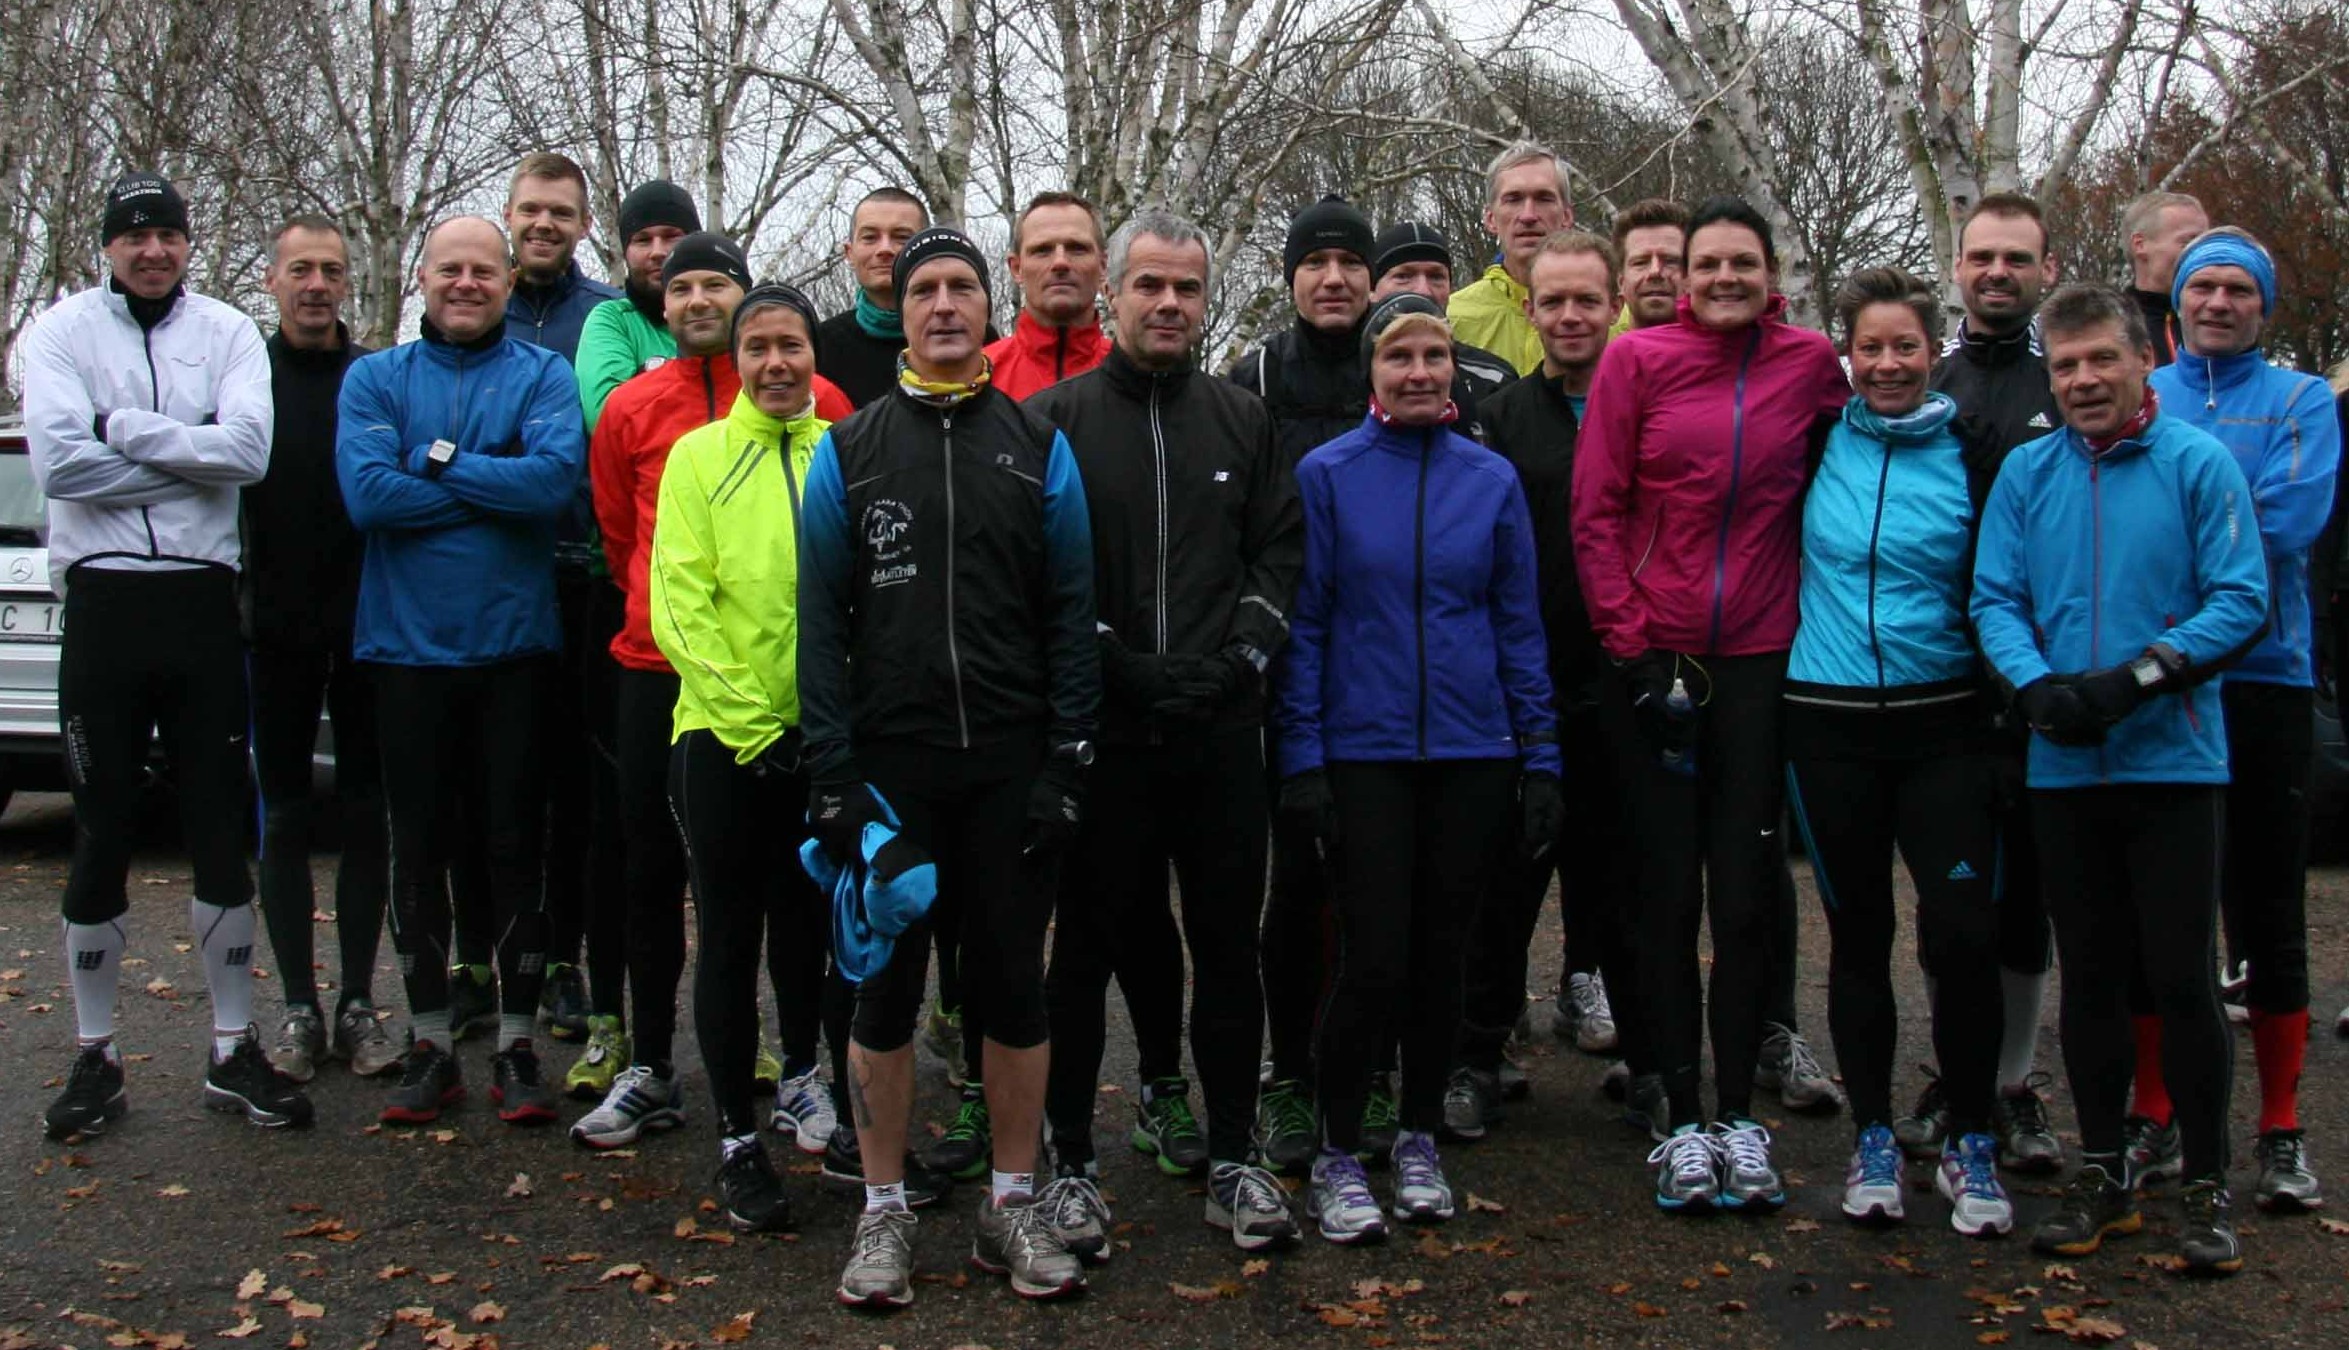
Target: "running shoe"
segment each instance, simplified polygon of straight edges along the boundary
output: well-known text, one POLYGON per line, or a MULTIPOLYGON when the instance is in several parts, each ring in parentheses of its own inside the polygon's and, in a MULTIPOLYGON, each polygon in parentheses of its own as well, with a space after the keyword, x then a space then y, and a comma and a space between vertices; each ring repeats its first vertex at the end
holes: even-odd
POLYGON ((1255 1135, 1260 1155, 1269 1169, 1294 1175, 1309 1169, 1318 1150, 1313 1104, 1303 1084, 1295 1080, 1277 1080, 1260 1091, 1255 1135))
POLYGON ((582 1100, 600 1100, 608 1095, 621 1070, 627 1067, 631 1054, 631 1042, 622 1029, 622 1019, 617 1016, 595 1015, 588 1018, 587 1043, 582 1054, 570 1067, 565 1076, 565 1091, 571 1097, 582 1100))
POLYGON ((443 1108, 460 1102, 466 1094, 459 1064, 448 1051, 429 1042, 417 1042, 403 1056, 400 1081, 391 1092, 378 1118, 386 1124, 423 1124, 437 1120, 443 1108))
POLYGON ((2257 1207, 2270 1213, 2293 1213, 2323 1208, 2324 1201, 2318 1179, 2309 1167, 2303 1131, 2294 1129, 2262 1132, 2254 1149, 2259 1172, 2254 1194, 2257 1207))
POLYGON ((226 1058, 209 1058, 202 1089, 207 1107, 217 1111, 242 1114, 253 1124, 268 1128, 306 1128, 314 1122, 313 1105, 297 1083, 270 1063, 253 1031, 249 1029, 226 1058))
POLYGON ((2064 1152, 2050 1125, 2043 1090, 2051 1081, 2046 1073, 2035 1073, 2020 1087, 2002 1088, 1993 1099, 1991 1129, 1999 1144, 2002 1164, 2011 1170, 2027 1174, 2053 1174, 2061 1171, 2064 1152))
POLYGON ((1630 1078, 1622 1118, 1628 1124, 1644 1133, 1654 1142, 1661 1144, 1672 1135, 1671 1116, 1668 1094, 1659 1074, 1641 1074, 1630 1078))
POLYGON ((1443 1131, 1448 1140, 1473 1141, 1483 1138, 1490 1126, 1501 1119, 1497 1075, 1463 1065, 1452 1071, 1443 1100, 1443 1131))
POLYGON ((1520 1053, 1515 1047, 1505 1045, 1502 1054, 1496 1076, 1500 1099, 1504 1101, 1519 1101, 1528 1098, 1531 1090, 1530 1074, 1520 1053))
POLYGON ((541 994, 540 1012, 547 1022, 549 1035, 555 1039, 569 1041, 581 1040, 588 1035, 591 1009, 584 974, 575 963, 550 963, 546 966, 541 994))
POLYGON ((2054 1212, 2041 1220, 2032 1234, 2031 1247, 2044 1255, 2081 1256, 2096 1252, 2107 1237, 2136 1234, 2144 1223, 2133 1192, 2100 1164, 2084 1164, 2065 1188, 2054 1212))
POLYGON ((1205 1207, 1205 1221, 1209 1226, 1229 1231, 1237 1248, 1252 1252, 1271 1246, 1287 1246, 1299 1240, 1299 1228, 1287 1202, 1287 1193, 1266 1169, 1239 1163, 1224 1162, 1212 1165, 1205 1207))
POLYGON ((851 1252, 836 1290, 837 1301, 848 1307, 882 1311, 906 1307, 914 1301, 912 1236, 919 1221, 910 1210, 867 1210, 858 1219, 851 1252))
POLYGON ((1655 1200, 1658 1207, 1671 1212, 1705 1212, 1721 1202, 1716 1141, 1699 1126, 1687 1124, 1676 1129, 1649 1154, 1647 1162, 1657 1169, 1655 1200))
POLYGON ((967 1060, 962 1033, 962 1016, 959 1009, 950 1011, 934 1003, 925 1019, 921 1034, 921 1045, 944 1064, 947 1083, 958 1090, 969 1086, 967 1060))
POLYGON ((384 1027, 371 1003, 366 1000, 354 998, 343 1002, 336 1017, 331 1054, 349 1064, 352 1073, 362 1077, 375 1077, 395 1070, 401 1065, 402 1051, 384 1027))
POLYGON ((1754 1087, 1776 1092, 1787 1109, 1799 1112, 1829 1114, 1842 1108, 1841 1093, 1820 1065, 1806 1039, 1790 1028, 1778 1023, 1766 1023, 1763 1045, 1754 1076, 1754 1087))
POLYGON ((451 967, 449 975, 449 1010, 452 1042, 462 1042, 468 1035, 478 1032, 495 1034, 499 1023, 499 1007, 494 972, 492 966, 460 964, 451 967))
MULTIPOLYGON (((861 1205, 864 1174, 858 1135, 850 1122, 841 1121, 836 1127, 826 1147, 820 1175, 829 1181, 856 1187, 857 1200, 861 1205)), ((921 1164, 909 1149, 905 1154, 901 1173, 908 1207, 915 1210, 936 1204, 952 1187, 952 1179, 921 1164)))
POLYGON ((1069 1251, 1047 1222, 1039 1204, 1022 1197, 999 1205, 992 1196, 981 1196, 971 1254, 972 1265, 990 1274, 1007 1275, 1014 1292, 1027 1299, 1050 1300, 1083 1292, 1086 1282, 1081 1261, 1069 1251))
POLYGON ((1559 1036, 1563 1039, 1570 1034, 1578 1049, 1590 1054, 1606 1054, 1615 1051, 1619 1044, 1619 1036, 1603 977, 1599 974, 1578 972, 1569 976, 1566 987, 1559 1001, 1559 1036))
POLYGON ((1314 1154, 1307 1199, 1322 1237, 1335 1245, 1377 1244, 1387 1237, 1387 1227, 1361 1162, 1352 1154, 1324 1147, 1314 1154))
POLYGON ((2219 972, 2219 987, 2223 1011, 2231 1024, 2246 1025, 2250 1022, 2250 1010, 2246 1002, 2249 979, 2248 963, 2239 961, 2230 968, 2222 959, 2219 972))
POLYGON ((1390 1156, 1400 1129, 1399 1105, 1393 1092, 1391 1074, 1381 1072, 1373 1075, 1363 1109, 1360 1134, 1360 1156, 1371 1162, 1383 1161, 1390 1156))
POLYGON ((2196 1178, 2181 1190, 2182 1219, 2179 1234, 2179 1248, 2187 1273, 2209 1275, 2233 1274, 2243 1268, 2243 1249, 2232 1219, 2231 1195, 2222 1176, 2196 1178))
POLYGON ((2013 1230, 2014 1207, 1998 1175, 1998 1146, 1991 1134, 1969 1133, 1948 1142, 1935 1169, 1935 1190, 1951 1204, 1951 1227, 1966 1236, 2004 1236, 2013 1230))
POLYGON ((1892 1125, 1893 1134, 1905 1153, 1911 1158, 1938 1159, 1948 1130, 1950 1117, 1946 1099, 1937 1070, 1930 1065, 1920 1065, 1928 1080, 1910 1113, 1896 1118, 1892 1125))
POLYGON ((492 1057, 493 1078, 490 1095, 500 1120, 510 1125, 539 1125, 553 1122, 557 1117, 555 1094, 546 1080, 539 1060, 530 1041, 524 1038, 492 1057))
POLYGON ((679 1076, 661 1077, 652 1066, 633 1065, 620 1072, 602 1103, 573 1124, 569 1132, 571 1140, 589 1148, 612 1149, 634 1144, 645 1132, 665 1130, 685 1123, 679 1076))
POLYGON ((790 1204, 763 1144, 756 1137, 722 1143, 722 1161, 716 1177, 723 1211, 731 1228, 744 1232, 785 1232, 791 1227, 790 1204))
POLYGON ((989 1171, 992 1144, 990 1116, 981 1085, 972 1083, 964 1089, 956 1115, 940 1137, 918 1154, 924 1166, 960 1181, 976 1180, 989 1171))
POLYGON ((2336 1017, 2334 1028, 2337 1036, 2349 1037, 2349 1005, 2345 1005, 2336 1017))
POLYGON ((2130 1116, 2125 1122, 2124 1173, 2126 1187, 2133 1191, 2141 1191, 2157 1182, 2181 1180, 2183 1173, 2182 1142, 2175 1120, 2159 1126, 2146 1117, 2130 1116))
POLYGON ((772 1093, 783 1080, 784 1067, 780 1057, 762 1036, 753 1065, 753 1087, 759 1093, 772 1093))
POLYGON ((1602 1095, 1615 1102, 1624 1102, 1627 1098, 1632 1076, 1626 1061, 1615 1059, 1606 1062, 1599 1085, 1602 1095))
POLYGON ((1100 1191, 1094 1163, 1081 1166, 1062 1166, 1035 1200, 1046 1224, 1070 1253, 1090 1264, 1105 1264, 1112 1256, 1107 1232, 1114 1219, 1100 1191))
POLYGON ((76 1135, 94 1137, 103 1133, 106 1125, 126 1113, 128 1107, 124 1073, 120 1060, 110 1053, 110 1044, 86 1045, 79 1050, 61 1093, 44 1112, 45 1137, 62 1141, 76 1135))
POLYGON ((1188 1083, 1179 1076, 1144 1085, 1136 1102, 1136 1122, 1129 1139, 1136 1150, 1153 1157, 1160 1172, 1178 1177, 1195 1175, 1208 1161, 1207 1144, 1187 1100, 1188 1083))
POLYGON ((314 1005, 291 1003, 286 1006, 273 1044, 267 1053, 268 1062, 293 1082, 306 1084, 312 1080, 318 1066, 327 1059, 327 1036, 322 1015, 314 1005))
POLYGON ((1717 1122, 1713 1127, 1716 1151, 1720 1159, 1720 1203, 1726 1208, 1774 1210, 1785 1203, 1784 1185, 1770 1155, 1770 1136, 1762 1124, 1743 1118, 1717 1122))
POLYGON ((1905 1218, 1903 1202, 1903 1156, 1891 1128, 1873 1124, 1859 1134, 1847 1172, 1841 1211, 1856 1223, 1898 1223, 1905 1218))
POLYGON ((1391 1155, 1394 1189, 1391 1213, 1399 1220, 1416 1223, 1444 1222, 1455 1214, 1454 1194, 1442 1171, 1433 1135, 1412 1131, 1401 1131, 1391 1155))
POLYGON ((821 1078, 819 1069, 811 1068, 808 1072, 785 1080, 776 1086, 770 1127, 790 1136, 796 1149, 803 1154, 823 1155, 838 1124, 835 1106, 829 1085, 821 1078))

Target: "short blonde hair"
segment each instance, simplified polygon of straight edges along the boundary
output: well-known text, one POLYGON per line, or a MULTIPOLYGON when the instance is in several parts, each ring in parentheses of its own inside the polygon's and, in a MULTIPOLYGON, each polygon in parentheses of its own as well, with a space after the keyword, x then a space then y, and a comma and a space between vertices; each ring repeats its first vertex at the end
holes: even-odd
POLYGON ((1450 322, 1443 316, 1423 311, 1410 311, 1397 316, 1379 332, 1372 346, 1372 353, 1374 357, 1396 338, 1414 332, 1427 332, 1439 335, 1449 344, 1457 345, 1450 322))

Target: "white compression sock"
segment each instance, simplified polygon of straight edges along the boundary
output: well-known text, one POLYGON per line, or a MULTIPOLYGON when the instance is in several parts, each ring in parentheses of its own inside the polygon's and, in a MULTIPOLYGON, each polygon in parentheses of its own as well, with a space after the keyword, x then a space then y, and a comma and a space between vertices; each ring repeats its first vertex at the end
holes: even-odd
POLYGON ((213 1008, 215 1057, 225 1058, 253 1023, 253 993, 252 958, 256 927, 254 907, 249 903, 228 909, 191 899, 190 917, 203 957, 213 1008))
POLYGON ((65 923, 65 945, 80 1042, 91 1043, 109 1040, 113 1034, 119 986, 120 959, 127 943, 127 915, 98 924, 65 923))
POLYGON ((2036 1054, 2037 1036, 2047 980, 2047 972, 2027 973, 2001 968, 2000 973, 2004 1020, 2004 1027, 1999 1050, 1998 1084, 2001 1088, 2021 1086, 2031 1073, 2036 1054))

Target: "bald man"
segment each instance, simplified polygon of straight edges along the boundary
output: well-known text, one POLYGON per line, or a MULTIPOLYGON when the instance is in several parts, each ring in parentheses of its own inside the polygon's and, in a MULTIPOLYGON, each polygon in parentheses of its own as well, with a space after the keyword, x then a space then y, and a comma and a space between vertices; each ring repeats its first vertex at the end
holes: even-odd
POLYGON ((503 231, 481 217, 454 217, 428 234, 418 275, 425 306, 421 338, 355 362, 344 381, 338 413, 337 472, 352 520, 366 540, 353 646, 376 688, 393 856, 392 924, 411 1007, 412 1045, 382 1119, 399 1125, 431 1121, 465 1092, 450 1035, 448 970, 451 921, 445 881, 452 830, 478 827, 486 835, 502 1007, 490 1096, 504 1122, 525 1126, 554 1120, 554 1097, 531 1043, 547 944, 541 880, 544 796, 541 707, 561 642, 554 578, 555 527, 576 493, 585 458, 583 415, 571 369, 560 355, 507 334, 508 252, 503 231), (460 822, 453 801, 478 802, 481 820, 460 822))

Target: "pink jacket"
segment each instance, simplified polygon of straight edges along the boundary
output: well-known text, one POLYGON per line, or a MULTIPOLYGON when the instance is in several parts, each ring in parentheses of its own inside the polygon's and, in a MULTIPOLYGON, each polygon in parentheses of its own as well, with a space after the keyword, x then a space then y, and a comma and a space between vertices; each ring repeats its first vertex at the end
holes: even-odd
POLYGON ((1774 296, 1759 323, 1736 330, 1713 330, 1697 323, 1684 296, 1675 323, 1621 334, 1608 345, 1596 371, 1575 449, 1572 504, 1577 569, 1594 631, 1609 655, 1628 660, 1653 647, 1688 654, 1743 655, 1787 650, 1796 632, 1801 523, 1814 423, 1839 413, 1851 390, 1828 338, 1784 322, 1785 298, 1774 296))

